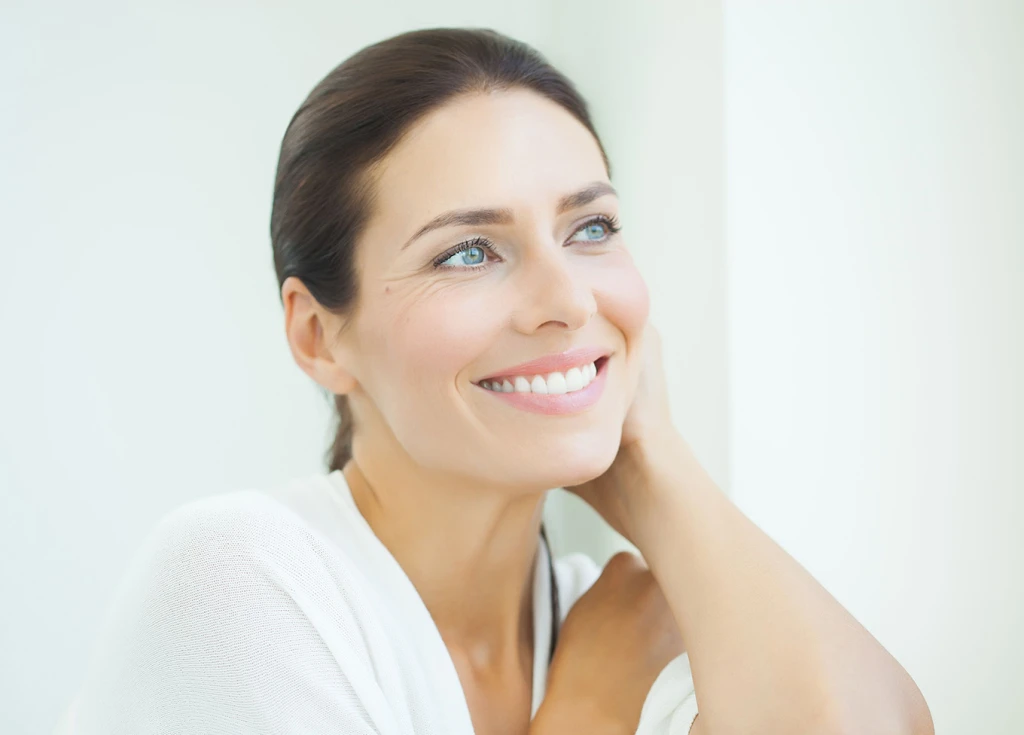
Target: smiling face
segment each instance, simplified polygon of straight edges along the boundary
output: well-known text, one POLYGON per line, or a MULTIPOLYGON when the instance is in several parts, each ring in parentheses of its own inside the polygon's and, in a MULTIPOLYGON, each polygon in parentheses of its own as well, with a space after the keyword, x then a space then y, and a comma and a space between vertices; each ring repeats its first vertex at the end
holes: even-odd
POLYGON ((649 311, 648 292, 621 235, 615 232, 619 203, 609 183, 599 147, 587 129, 559 105, 531 91, 517 90, 460 97, 421 120, 377 168, 375 209, 357 247, 358 305, 339 338, 346 347, 342 363, 359 385, 349 395, 362 445, 401 446, 415 465, 491 483, 546 488, 578 483, 600 474, 616 456, 624 416, 634 393, 640 364, 640 341, 649 311), (469 209, 508 210, 474 217, 421 232, 442 213, 469 209), (568 362, 517 367, 536 359, 580 349, 592 351, 570 355, 568 362), (556 371, 568 379, 565 395, 552 395, 561 389, 556 371), (588 364, 600 356, 597 377, 588 364))

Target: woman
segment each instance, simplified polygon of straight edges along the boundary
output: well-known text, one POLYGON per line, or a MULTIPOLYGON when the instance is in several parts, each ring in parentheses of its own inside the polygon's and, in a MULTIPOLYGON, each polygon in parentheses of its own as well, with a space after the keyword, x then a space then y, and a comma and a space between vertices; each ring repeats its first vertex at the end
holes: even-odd
POLYGON ((289 345, 297 365, 334 396, 340 422, 326 472, 267 491, 238 491, 187 505, 167 517, 150 538, 122 588, 92 671, 66 722, 75 733, 664 733, 932 733, 929 711, 912 679, 866 631, 799 566, 733 506, 699 465, 669 417, 657 335, 648 325, 648 293, 625 245, 609 163, 578 91, 533 49, 490 30, 434 29, 406 33, 361 50, 323 79, 298 110, 283 138, 270 229, 289 345), (581 553, 551 560, 540 523, 543 499, 551 487, 565 487, 588 502, 644 555, 618 554, 601 571, 581 553))

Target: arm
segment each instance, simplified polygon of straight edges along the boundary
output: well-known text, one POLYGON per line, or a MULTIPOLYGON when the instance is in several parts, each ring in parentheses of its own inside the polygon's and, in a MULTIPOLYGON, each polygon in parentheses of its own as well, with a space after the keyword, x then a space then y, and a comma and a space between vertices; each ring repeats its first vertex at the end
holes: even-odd
POLYGON ((581 497, 642 552, 667 600, 687 648, 700 713, 689 735, 772 735, 869 733, 873 735, 934 735, 932 719, 922 695, 906 671, 813 577, 741 512, 716 486, 672 424, 658 332, 649 323, 641 353, 628 368, 635 371, 636 390, 623 424, 619 452, 607 471, 595 479, 567 489, 581 497))
MULTIPOLYGON (((676 696, 679 691, 693 692, 689 669, 686 665, 682 637, 664 595, 646 564, 636 554, 621 552, 608 559, 596 581, 584 585, 582 596, 567 574, 561 581, 570 583, 562 589, 571 605, 562 625, 555 655, 549 668, 546 691, 530 729, 532 735, 583 733, 598 735, 684 735, 696 710, 693 698, 676 696)), ((586 566, 598 567, 588 559, 586 566)), ((571 563, 572 556, 562 561, 571 563)))
POLYGON ((528 735, 565 735, 569 733, 587 733, 587 735, 629 735, 620 725, 605 718, 596 712, 576 710, 559 702, 545 700, 538 709, 536 714, 530 724, 528 735))
POLYGON ((631 515, 630 536, 649 564, 668 601, 687 646, 702 712, 690 734, 763 733, 860 733, 933 735, 933 726, 925 700, 906 671, 813 577, 730 502, 699 464, 685 441, 674 431, 655 441, 638 441, 625 448, 617 464, 617 485, 639 500, 631 515))

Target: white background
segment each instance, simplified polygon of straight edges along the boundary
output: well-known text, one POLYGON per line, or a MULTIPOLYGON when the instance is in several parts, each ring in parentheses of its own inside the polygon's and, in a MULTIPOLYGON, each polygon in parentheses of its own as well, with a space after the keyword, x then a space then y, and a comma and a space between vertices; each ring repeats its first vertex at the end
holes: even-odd
MULTIPOLYGON (((239 487, 263 487, 322 467, 330 412, 286 351, 268 236, 270 196, 280 137, 297 105, 326 72, 358 48, 412 27, 491 26, 536 46, 573 79, 590 102, 623 195, 623 225, 653 291, 655 320, 663 334, 675 420, 716 480, 754 520, 815 575, 909 670, 929 700, 939 733, 1015 733, 1024 730, 1024 633, 1024 501, 1024 295, 1024 4, 1016 2, 664 2, 628 8, 624 2, 414 3, 64 3, 5 4, 0 19, 0 72, 5 98, 0 124, 0 548, 0 732, 48 732, 81 677, 104 606, 136 547, 161 514, 190 499, 239 487)), ((619 546, 573 500, 555 492, 549 508, 560 545, 603 557, 619 546)))

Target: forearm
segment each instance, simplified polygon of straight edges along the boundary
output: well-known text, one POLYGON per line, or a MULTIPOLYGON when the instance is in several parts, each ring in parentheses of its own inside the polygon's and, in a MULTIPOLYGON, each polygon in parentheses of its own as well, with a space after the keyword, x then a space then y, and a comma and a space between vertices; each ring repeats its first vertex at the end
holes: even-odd
POLYGON ((629 729, 601 714, 598 710, 579 698, 560 698, 557 694, 547 693, 530 724, 528 735, 570 735, 576 733, 585 733, 589 735, 631 735, 629 729))
POLYGON ((657 579, 679 625, 688 650, 701 711, 699 731, 707 735, 739 733, 820 733, 843 732, 912 735, 932 734, 931 719, 919 690, 899 664, 816 580, 729 501, 700 466, 681 437, 655 449, 637 449, 637 456, 625 465, 631 475, 627 492, 658 501, 640 516, 631 534, 657 579))

